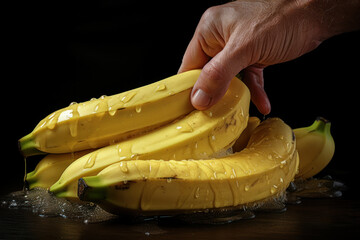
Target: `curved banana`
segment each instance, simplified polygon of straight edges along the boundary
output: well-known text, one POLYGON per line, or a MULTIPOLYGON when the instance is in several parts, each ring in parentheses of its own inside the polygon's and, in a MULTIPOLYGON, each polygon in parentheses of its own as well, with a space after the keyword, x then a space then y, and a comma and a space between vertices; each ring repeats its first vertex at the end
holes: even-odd
POLYGON ((47 189, 57 181, 65 169, 73 162, 77 159, 91 152, 91 150, 86 150, 78 152, 63 154, 50 154, 44 157, 37 165, 34 170, 26 175, 26 184, 30 190, 34 188, 43 188, 47 189))
POLYGON ((66 153, 102 147, 143 133, 151 130, 180 117, 194 110, 189 100, 190 92, 200 73, 200 70, 192 70, 148 85, 112 96, 95 99, 86 102, 73 104, 67 107, 54 112, 39 122, 39 123, 32 132, 19 140, 19 146, 24 156, 28 156, 46 153, 66 153))
POLYGON ((246 126, 248 119, 248 114, 250 99, 250 94, 248 88, 239 79, 235 78, 231 81, 229 89, 222 99, 215 105, 208 110, 204 111, 195 110, 181 119, 141 136, 134 138, 112 145, 103 148, 86 155, 73 162, 63 173, 57 182, 49 189, 58 196, 77 199, 77 182, 80 177, 95 175, 109 165, 115 163, 127 160, 144 159, 173 159, 177 160, 188 159, 197 159, 208 158, 222 150, 231 147, 234 142, 246 126))
POLYGON ((331 160, 334 154, 335 150, 335 143, 330 131, 331 123, 327 120, 323 118, 317 118, 311 126, 302 128, 294 129, 297 141, 297 149, 299 153, 300 158, 299 171, 295 178, 309 178, 319 173, 322 169, 326 167, 331 160))
POLYGON ((246 147, 253 132, 260 123, 261 121, 258 117, 252 116, 251 118, 250 116, 247 125, 247 126, 236 141, 235 142, 232 148, 233 148, 233 152, 239 152, 245 148, 246 147))
POLYGON ((186 212, 203 211, 214 208, 223 208, 243 205, 262 200, 281 193, 285 190, 294 177, 298 166, 298 156, 295 143, 295 138, 291 129, 282 120, 274 118, 266 120, 257 127, 251 137, 247 148, 242 151, 226 157, 217 159, 201 160, 166 161, 162 160, 141 160, 125 161, 108 166, 96 176, 84 177, 79 180, 79 198, 82 200, 96 202, 107 211, 117 214, 138 214, 142 215, 182 213, 186 212))

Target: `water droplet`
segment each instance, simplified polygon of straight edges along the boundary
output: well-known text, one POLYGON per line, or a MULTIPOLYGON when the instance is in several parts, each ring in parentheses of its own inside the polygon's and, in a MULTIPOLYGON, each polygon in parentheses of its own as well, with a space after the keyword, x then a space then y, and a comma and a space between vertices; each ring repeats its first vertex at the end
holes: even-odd
POLYGON ((135 109, 137 113, 140 113, 142 110, 142 106, 139 105, 138 107, 137 105, 135 109))
POLYGON ((91 98, 90 101, 94 101, 98 99, 96 98, 91 98))
POLYGON ((273 157, 270 153, 268 156, 269 161, 270 160, 274 159, 273 158, 273 157))
POLYGON ((234 177, 237 177, 236 173, 234 168, 233 167, 232 172, 234 177))
POLYGON ((166 89, 166 85, 163 83, 159 83, 161 84, 158 84, 155 90, 156 92, 165 90, 166 89))
POLYGON ((216 139, 215 135, 212 135, 211 138, 214 142, 216 139))
POLYGON ((129 171, 128 170, 127 164, 124 160, 122 163, 121 161, 119 165, 121 170, 121 171, 125 173, 129 171))
POLYGON ((246 192, 249 191, 250 187, 250 185, 246 184, 244 188, 244 189, 246 192))
POLYGON ((171 91, 167 94, 171 96, 174 95, 174 91, 171 91))
POLYGON ((271 194, 274 194, 277 190, 278 187, 275 185, 273 185, 270 190, 271 194))
POLYGON ((286 165, 287 161, 285 160, 284 160, 280 162, 280 168, 282 168, 286 165))
POLYGON ((172 182, 172 178, 170 177, 166 179, 167 183, 171 183, 172 182))
POLYGON ((73 118, 71 122, 69 124, 69 128, 70 134, 72 137, 76 137, 78 133, 78 122, 80 114, 79 113, 76 108, 75 110, 74 108, 73 113, 73 118))
POLYGON ((97 156, 97 152, 93 152, 89 157, 84 166, 84 168, 90 168, 94 166, 97 156))
POLYGON ((99 104, 97 104, 94 109, 94 112, 97 112, 99 108, 99 104))
POLYGON ((117 109, 115 107, 111 107, 111 105, 108 109, 108 112, 110 116, 114 116, 116 113, 117 109))
POLYGON ((133 92, 130 92, 121 99, 122 102, 125 103, 129 102, 137 93, 135 91, 131 91, 133 92))
POLYGON ((200 197, 200 189, 198 186, 195 191, 194 198, 197 199, 200 197))
POLYGON ((280 182, 283 183, 284 181, 282 177, 280 177, 280 182))
POLYGON ((187 123, 183 123, 185 124, 178 125, 176 128, 177 130, 183 133, 189 133, 193 131, 193 128, 187 123))
POLYGON ((213 114, 210 110, 208 114, 210 118, 211 116, 212 118, 213 114))
POLYGON ((58 121, 58 115, 60 114, 54 113, 52 114, 48 117, 47 128, 51 130, 54 129, 58 121))
POLYGON ((71 106, 79 103, 75 102, 72 102, 68 105, 71 106))
POLYGON ((99 98, 102 99, 103 99, 107 97, 107 95, 103 95, 99 98))
POLYGON ((120 144, 118 144, 117 146, 117 150, 120 157, 121 155, 122 149, 120 144))

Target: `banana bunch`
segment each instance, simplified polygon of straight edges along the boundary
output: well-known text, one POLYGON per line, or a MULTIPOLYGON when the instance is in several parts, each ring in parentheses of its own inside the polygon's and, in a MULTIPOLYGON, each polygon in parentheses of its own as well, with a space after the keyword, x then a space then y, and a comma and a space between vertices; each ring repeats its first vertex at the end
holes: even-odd
POLYGON ((82 177, 95 175, 109 165, 128 160, 136 160, 159 159, 168 160, 172 159, 176 160, 209 158, 221 151, 225 149, 230 148, 246 126, 248 119, 248 115, 250 96, 249 89, 239 80, 235 78, 230 82, 230 88, 220 102, 206 111, 195 110, 185 116, 148 133, 96 150, 78 159, 69 165, 62 174, 58 181, 50 187, 50 191, 61 197, 65 197, 71 199, 78 199, 77 192, 78 180, 82 177))
POLYGON ((249 116, 250 93, 247 87, 237 78, 233 79, 225 95, 216 105, 205 111, 194 110, 190 104, 189 97, 191 89, 200 74, 200 70, 185 72, 149 85, 112 96, 93 99, 87 102, 72 105, 54 112, 40 122, 31 133, 19 140, 20 149, 25 157, 40 154, 48 154, 39 163, 33 172, 27 173, 26 180, 30 189, 37 187, 48 189, 57 196, 76 201, 89 201, 97 203, 109 212, 121 214, 128 213, 145 215, 154 214, 202 211, 211 208, 238 207, 266 199, 281 194, 295 177, 311 177, 325 167, 324 163, 331 160, 332 154, 325 154, 330 147, 330 126, 323 125, 324 132, 318 127, 295 129, 296 140, 291 128, 278 118, 270 118, 260 123, 260 119, 249 116), (318 141, 327 142, 327 144, 313 144, 318 141), (323 137, 314 137, 316 131, 323 137), (316 151, 325 153, 316 156, 316 151))

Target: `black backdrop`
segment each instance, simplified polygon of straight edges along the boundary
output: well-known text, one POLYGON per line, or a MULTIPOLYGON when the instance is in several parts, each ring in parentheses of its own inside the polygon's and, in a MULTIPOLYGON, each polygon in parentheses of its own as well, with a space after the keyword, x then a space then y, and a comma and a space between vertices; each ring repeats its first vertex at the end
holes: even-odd
MULTIPOLYGON (((187 45, 203 12, 210 6, 223 3, 219 1, 194 1, 165 2, 116 1, 74 1, 14 2, 7 8, 9 15, 6 19, 2 37, 6 40, 4 45, 3 84, 2 126, 3 132, 3 164, 1 170, 12 177, 3 177, 1 193, 21 188, 23 173, 23 159, 17 149, 17 139, 30 132, 41 119, 53 111, 66 106, 74 101, 80 102, 104 95, 110 95, 162 79, 176 73, 187 45)), ((325 41, 318 49, 296 60, 266 68, 265 73, 265 87, 272 104, 272 111, 269 116, 280 117, 293 127, 310 125, 317 116, 322 116, 332 121, 332 132, 336 142, 336 154, 326 172, 347 182, 353 190, 358 182, 356 165, 359 160, 358 151, 358 93, 360 42, 359 32, 341 35, 325 41)), ((252 105, 251 114, 261 116, 252 105)), ((35 161, 29 163, 28 170, 34 167, 35 161)))

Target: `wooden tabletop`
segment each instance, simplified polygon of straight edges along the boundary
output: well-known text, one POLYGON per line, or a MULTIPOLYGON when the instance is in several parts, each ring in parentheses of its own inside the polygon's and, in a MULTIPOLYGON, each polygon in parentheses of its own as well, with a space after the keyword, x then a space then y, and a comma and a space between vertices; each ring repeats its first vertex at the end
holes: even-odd
POLYGON ((303 199, 301 203, 296 205, 287 205, 287 211, 280 213, 273 213, 258 212, 254 219, 241 220, 227 224, 216 225, 190 224, 169 219, 155 220, 137 223, 132 223, 117 219, 99 223, 90 223, 57 217, 40 217, 28 210, 0 207, 0 239, 100 239, 145 239, 243 239, 333 239, 341 237, 347 239, 348 236, 354 236, 360 233, 360 201, 343 197, 330 199, 303 199))

